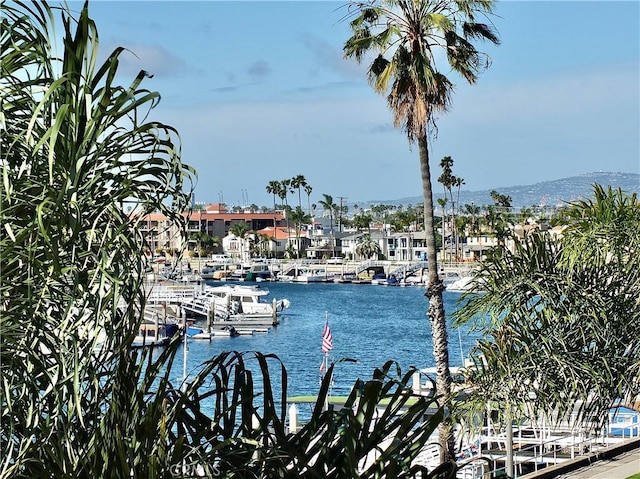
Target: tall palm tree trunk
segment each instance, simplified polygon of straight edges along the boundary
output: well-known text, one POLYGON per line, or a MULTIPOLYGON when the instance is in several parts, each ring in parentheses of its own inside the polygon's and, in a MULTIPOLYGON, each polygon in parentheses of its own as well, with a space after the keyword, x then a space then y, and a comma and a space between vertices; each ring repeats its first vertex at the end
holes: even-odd
MULTIPOLYGON (((418 138, 421 174, 423 191, 425 236, 427 245, 428 275, 427 290, 425 294, 429 300, 428 315, 431 325, 433 349, 437 369, 436 384, 437 394, 444 405, 448 406, 451 396, 451 387, 452 381, 449 369, 448 341, 443 296, 444 285, 439 277, 438 272, 432 186, 431 180, 429 158, 428 143, 426 135, 418 138)), ((455 460, 455 446, 451 418, 447 418, 439 425, 439 440, 441 448, 441 462, 455 460)))

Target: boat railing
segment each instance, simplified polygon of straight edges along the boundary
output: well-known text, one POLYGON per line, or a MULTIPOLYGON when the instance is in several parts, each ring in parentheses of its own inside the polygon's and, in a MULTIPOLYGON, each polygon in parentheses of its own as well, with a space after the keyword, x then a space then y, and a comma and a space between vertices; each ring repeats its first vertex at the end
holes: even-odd
MULTIPOLYGON (((555 430, 545 433, 541 431, 523 435, 523 431, 516 427, 512 441, 513 447, 512 451, 513 465, 517 475, 522 475, 524 470, 535 472, 550 465, 560 463, 571 460, 600 451, 625 439, 611 434, 586 434, 582 431, 567 431, 555 430)), ((481 441, 483 445, 472 457, 487 459, 494 463, 505 462, 508 452, 507 448, 506 435, 503 433, 499 435, 484 435, 481 441)), ((505 471, 505 466, 494 467, 493 474, 498 474, 505 471)))
POLYGON ((166 284, 154 283, 148 288, 147 301, 149 303, 177 303, 182 302, 188 299, 193 299, 196 295, 199 288, 197 285, 183 284, 176 283, 166 284))
POLYGON ((428 268, 428 262, 415 262, 413 263, 407 264, 399 267, 393 270, 389 274, 389 276, 393 276, 398 279, 402 279, 411 274, 423 268, 428 268))
POLYGON ((358 264, 354 272, 357 274, 359 274, 371 268, 382 267, 385 265, 380 261, 373 260, 369 260, 369 261, 362 262, 358 264))

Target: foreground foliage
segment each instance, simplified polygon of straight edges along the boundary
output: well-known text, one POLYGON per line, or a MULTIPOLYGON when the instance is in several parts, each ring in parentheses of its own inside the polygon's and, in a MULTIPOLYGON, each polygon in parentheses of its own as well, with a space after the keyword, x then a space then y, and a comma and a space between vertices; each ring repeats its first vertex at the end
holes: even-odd
POLYGON ((486 334, 474 352, 475 368, 470 371, 479 408, 485 407, 488 402, 515 415, 532 418, 545 416, 547 421, 559 421, 573 414, 572 421, 584 427, 598 430, 604 426, 608 409, 620 403, 633 405, 640 394, 640 229, 640 204, 636 195, 594 185, 594 198, 572 204, 568 214, 569 222, 560 239, 556 240, 544 233, 534 234, 513 253, 500 249, 482 266, 477 279, 483 294, 466 294, 463 306, 456 313, 458 321, 474 321, 486 334))

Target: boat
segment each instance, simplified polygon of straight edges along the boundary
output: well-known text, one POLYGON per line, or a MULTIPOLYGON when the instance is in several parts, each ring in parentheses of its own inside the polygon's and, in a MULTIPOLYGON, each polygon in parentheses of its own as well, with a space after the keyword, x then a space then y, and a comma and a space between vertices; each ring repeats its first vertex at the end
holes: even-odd
POLYGON ((396 286, 400 284, 399 280, 394 276, 389 276, 385 278, 378 278, 372 279, 371 284, 374 285, 392 286, 396 286))
POLYGON ((270 294, 268 290, 261 288, 257 285, 250 285, 225 284, 218 286, 205 285, 201 290, 197 291, 193 298, 182 303, 182 308, 189 313, 206 317, 214 321, 251 321, 263 324, 278 324, 277 314, 290 306, 290 302, 286 299, 267 301, 266 299, 270 294))
POLYGON ((296 263, 288 265, 283 269, 276 275, 276 279, 281 282, 294 282, 298 275, 305 271, 305 267, 296 263))
POLYGON ((202 328, 194 326, 189 326, 188 325, 186 334, 189 339, 209 339, 211 338, 210 333, 204 332, 206 331, 202 328))
POLYGON ((205 264, 200 271, 200 275, 203 280, 219 279, 221 275, 220 273, 228 270, 227 264, 205 264), (218 273, 218 278, 216 278, 216 273, 218 273))
POLYGON ((185 283, 200 283, 203 279, 201 275, 197 273, 189 273, 182 275, 179 279, 180 282, 185 283))
POLYGON ((223 327, 219 329, 215 329, 210 332, 205 331, 205 329, 193 326, 189 326, 187 332, 188 338, 194 340, 210 340, 216 337, 234 337, 240 335, 240 332, 236 330, 233 325, 229 325, 223 327))
POLYGON ((463 276, 456 280, 450 283, 445 285, 447 291, 456 292, 461 292, 468 291, 472 288, 474 284, 473 280, 474 276, 468 275, 467 276, 463 276))
POLYGON ((273 274, 269 266, 266 262, 252 262, 250 263, 244 264, 232 272, 230 279, 240 281, 261 281, 273 279, 273 274))
POLYGON ((157 346, 162 346, 168 344, 172 336, 171 332, 177 330, 177 325, 175 329, 156 321, 148 321, 144 320, 140 325, 138 332, 131 345, 131 348, 139 348, 157 346))
POLYGON ((354 272, 346 272, 337 275, 333 277, 333 282, 338 283, 352 283, 353 281, 358 279, 357 274, 354 272))
POLYGON ((317 282, 324 282, 333 281, 335 275, 328 273, 326 266, 323 265, 317 266, 310 265, 310 266, 299 268, 298 273, 293 279, 294 282, 308 283, 317 282))
POLYGON ((222 327, 224 328, 214 330, 210 333, 212 338, 217 337, 235 337, 240 335, 240 334, 233 325, 229 325, 229 326, 222 327))

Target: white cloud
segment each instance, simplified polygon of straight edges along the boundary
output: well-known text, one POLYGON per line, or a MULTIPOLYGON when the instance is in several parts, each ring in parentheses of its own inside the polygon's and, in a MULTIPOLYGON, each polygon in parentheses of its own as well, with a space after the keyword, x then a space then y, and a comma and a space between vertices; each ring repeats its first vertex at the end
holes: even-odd
POLYGON ((189 72, 186 62, 180 57, 174 54, 161 45, 135 44, 126 44, 127 50, 120 57, 121 60, 120 67, 124 72, 136 74, 140 70, 144 70, 157 77, 179 77, 184 76, 189 72))

